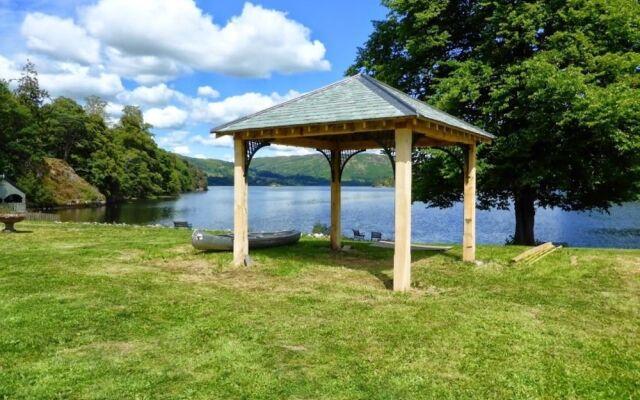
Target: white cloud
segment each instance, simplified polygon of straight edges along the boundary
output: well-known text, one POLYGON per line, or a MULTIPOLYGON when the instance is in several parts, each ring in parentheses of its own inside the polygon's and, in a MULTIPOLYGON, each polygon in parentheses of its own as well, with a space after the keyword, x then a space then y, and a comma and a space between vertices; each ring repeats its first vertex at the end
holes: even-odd
POLYGON ((155 140, 159 146, 163 148, 172 152, 184 155, 190 155, 190 148, 186 143, 186 139, 189 133, 188 131, 182 130, 177 130, 161 136, 157 136, 155 140))
POLYGON ((317 151, 311 149, 299 147, 283 145, 273 144, 269 146, 264 148, 265 152, 261 154, 257 152, 256 157, 284 156, 305 155, 309 154, 313 154, 317 151))
POLYGON ((233 148, 233 140, 231 136, 224 136, 220 138, 216 138, 215 135, 201 136, 203 135, 196 135, 190 138, 190 142, 208 146, 228 148, 233 148))
POLYGON ((141 82, 170 77, 191 69, 222 73, 235 76, 268 77, 272 72, 288 73, 315 70, 330 70, 330 64, 325 58, 325 47, 319 40, 310 40, 310 30, 303 25, 287 17, 286 13, 246 3, 240 15, 232 18, 224 27, 214 24, 211 17, 198 8, 193 0, 159 0, 153 1, 101 0, 96 4, 83 8, 79 15, 84 27, 107 47, 108 56, 116 71, 141 82))
POLYGON ((113 47, 106 48, 107 64, 110 70, 125 77, 144 85, 150 85, 173 79, 177 76, 191 71, 188 67, 177 62, 167 57, 162 57, 154 55, 140 55, 136 56, 127 54, 113 47))
POLYGON ((188 146, 184 145, 180 145, 169 149, 171 151, 178 154, 185 155, 189 155, 190 153, 190 149, 188 146))
POLYGON ((241 95, 231 96, 216 102, 209 102, 198 99, 193 102, 193 106, 191 118, 195 121, 213 124, 219 124, 242 117, 272 106, 292 98, 296 97, 300 94, 295 91, 290 91, 284 95, 273 93, 269 95, 253 92, 246 93, 241 95))
POLYGON ((41 86, 51 94, 57 96, 67 96, 76 99, 82 99, 90 95, 96 95, 105 98, 110 98, 125 90, 119 76, 111 73, 94 71, 88 67, 81 66, 77 64, 67 63, 56 64, 57 70, 39 74, 39 79, 41 86))
POLYGON ((82 28, 76 25, 72 19, 62 18, 57 17, 40 13, 29 13, 25 18, 21 27, 21 33, 27 40, 27 47, 32 50, 38 51, 58 60, 78 62, 85 64, 97 63, 100 59, 100 45, 97 40, 87 35, 87 32, 82 28))
POLYGON ((144 117, 145 121, 151 124, 155 128, 163 129, 166 128, 178 128, 183 126, 187 120, 188 116, 187 112, 174 106, 168 106, 164 108, 152 108, 144 112, 144 117))
POLYGON ((220 93, 216 90, 210 86, 206 85, 208 86, 202 86, 198 87, 197 91, 197 95, 203 97, 205 97, 216 98, 220 96, 220 93))
POLYGON ((20 77, 20 72, 15 63, 11 60, 0 55, 0 79, 9 80, 16 79, 20 77))
POLYGON ((208 157, 206 155, 202 154, 197 154, 193 155, 194 158, 201 159, 207 159, 208 157))
POLYGON ((130 92, 123 92, 118 96, 122 101, 138 105, 163 105, 167 104, 173 99, 185 101, 186 96, 180 92, 169 88, 166 84, 162 83, 157 85, 149 87, 150 86, 139 86, 130 92))

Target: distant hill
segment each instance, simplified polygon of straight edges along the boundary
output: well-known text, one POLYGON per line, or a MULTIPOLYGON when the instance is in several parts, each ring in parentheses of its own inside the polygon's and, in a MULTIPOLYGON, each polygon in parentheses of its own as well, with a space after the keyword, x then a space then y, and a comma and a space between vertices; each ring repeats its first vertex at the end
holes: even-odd
MULTIPOLYGON (((322 154, 295 156, 259 157, 252 160, 249 172, 249 183, 253 185, 280 185, 289 186, 326 185, 330 184, 330 171, 328 163, 322 154)), ((390 185, 393 179, 391 166, 387 157, 383 155, 362 153, 350 160, 345 169, 342 180, 344 186, 365 186, 390 185)), ((199 159, 188 157, 182 157, 186 160, 199 168, 207 174, 209 185, 233 185, 233 163, 214 159, 199 159)))

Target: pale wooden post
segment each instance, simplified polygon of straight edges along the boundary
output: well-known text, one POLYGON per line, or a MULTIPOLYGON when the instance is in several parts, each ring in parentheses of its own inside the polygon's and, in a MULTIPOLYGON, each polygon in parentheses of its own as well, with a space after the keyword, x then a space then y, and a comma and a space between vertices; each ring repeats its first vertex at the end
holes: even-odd
POLYGON ((464 191, 464 208, 463 257, 463 261, 467 262, 471 262, 475 261, 476 246, 475 231, 476 197, 476 143, 468 144, 465 152, 464 191))
POLYGON ((342 236, 341 227, 341 179, 340 175, 341 159, 341 154, 340 150, 331 150, 331 175, 332 179, 331 184, 331 230, 330 234, 331 248, 334 250, 341 250, 341 240, 342 236))
POLYGON ((233 264, 237 266, 242 266, 249 250, 248 241, 248 185, 247 174, 245 168, 246 142, 236 137, 234 140, 234 229, 233 252, 233 264))
POLYGON ((410 289, 411 279, 411 202, 412 180, 412 133, 411 129, 405 128, 399 128, 395 130, 395 146, 396 150, 395 169, 395 239, 393 291, 406 291, 410 289))

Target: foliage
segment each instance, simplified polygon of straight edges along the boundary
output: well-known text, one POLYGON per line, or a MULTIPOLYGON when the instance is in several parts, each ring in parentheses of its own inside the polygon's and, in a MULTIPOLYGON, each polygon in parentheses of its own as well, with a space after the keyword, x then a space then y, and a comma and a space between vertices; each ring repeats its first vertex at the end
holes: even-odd
POLYGON ((44 177, 50 172, 44 160, 48 157, 64 160, 83 178, 93 185, 111 201, 135 198, 146 198, 177 194, 181 192, 206 188, 206 178, 200 170, 177 156, 158 148, 151 135, 150 126, 144 122, 142 114, 136 107, 126 106, 120 120, 113 127, 108 126, 105 113, 106 102, 95 96, 88 97, 83 107, 71 98, 59 97, 47 102, 48 94, 39 87, 35 66, 28 61, 13 93, 8 82, 0 81, 0 171, 13 178, 25 190, 30 204, 34 206, 55 205, 57 199, 65 196, 60 193, 52 193, 43 184, 44 177))
POLYGON ((318 222, 313 225, 311 233, 316 234, 329 235, 330 233, 330 227, 326 224, 318 222))
POLYGON ((522 247, 478 246, 478 257, 485 262, 481 267, 460 262, 460 246, 445 254, 416 254, 412 267, 412 293, 396 294, 387 289, 392 277, 393 250, 371 247, 364 243, 349 241, 351 252, 329 252, 327 241, 304 237, 297 245, 252 251, 256 268, 231 268, 231 253, 200 253, 191 248, 188 230, 82 224, 22 222, 16 228, 32 232, 3 236, 0 242, 0 397, 15 399, 65 398, 104 399, 138 398, 147 399, 221 398, 226 399, 535 399, 630 399, 638 397, 640 374, 640 282, 638 250, 561 249, 531 266, 512 266, 508 260, 522 251, 522 247))
MULTIPOLYGON (((493 0, 453 1, 419 0, 384 0, 389 12, 386 20, 376 22, 374 31, 348 72, 363 71, 484 128, 498 136, 493 145, 480 147, 479 198, 481 207, 514 205, 516 217, 515 242, 533 244, 535 207, 557 207, 567 210, 607 210, 612 204, 636 199, 640 188, 640 8, 636 0, 547 0, 502 2, 493 0)), ((461 197, 460 157, 429 151, 417 155, 416 198, 440 206, 447 206, 461 197)))

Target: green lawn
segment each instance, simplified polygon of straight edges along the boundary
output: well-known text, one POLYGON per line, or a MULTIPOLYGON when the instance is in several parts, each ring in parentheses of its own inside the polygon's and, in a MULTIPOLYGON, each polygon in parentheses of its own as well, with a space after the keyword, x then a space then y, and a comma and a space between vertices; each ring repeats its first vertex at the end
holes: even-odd
POLYGON ((482 245, 478 251, 481 267, 459 262, 459 247, 447 254, 414 256, 412 292, 403 295, 389 291, 393 250, 373 248, 357 242, 352 252, 332 253, 325 241, 305 239, 296 246, 252 252, 257 266, 250 268, 230 268, 231 254, 202 254, 191 249, 188 230, 71 224, 23 223, 16 226, 30 232, 0 236, 0 398, 148 398, 345 399, 576 398, 627 399, 640 397, 640 251, 566 248, 556 252, 532 266, 512 266, 507 261, 523 248, 482 245))

